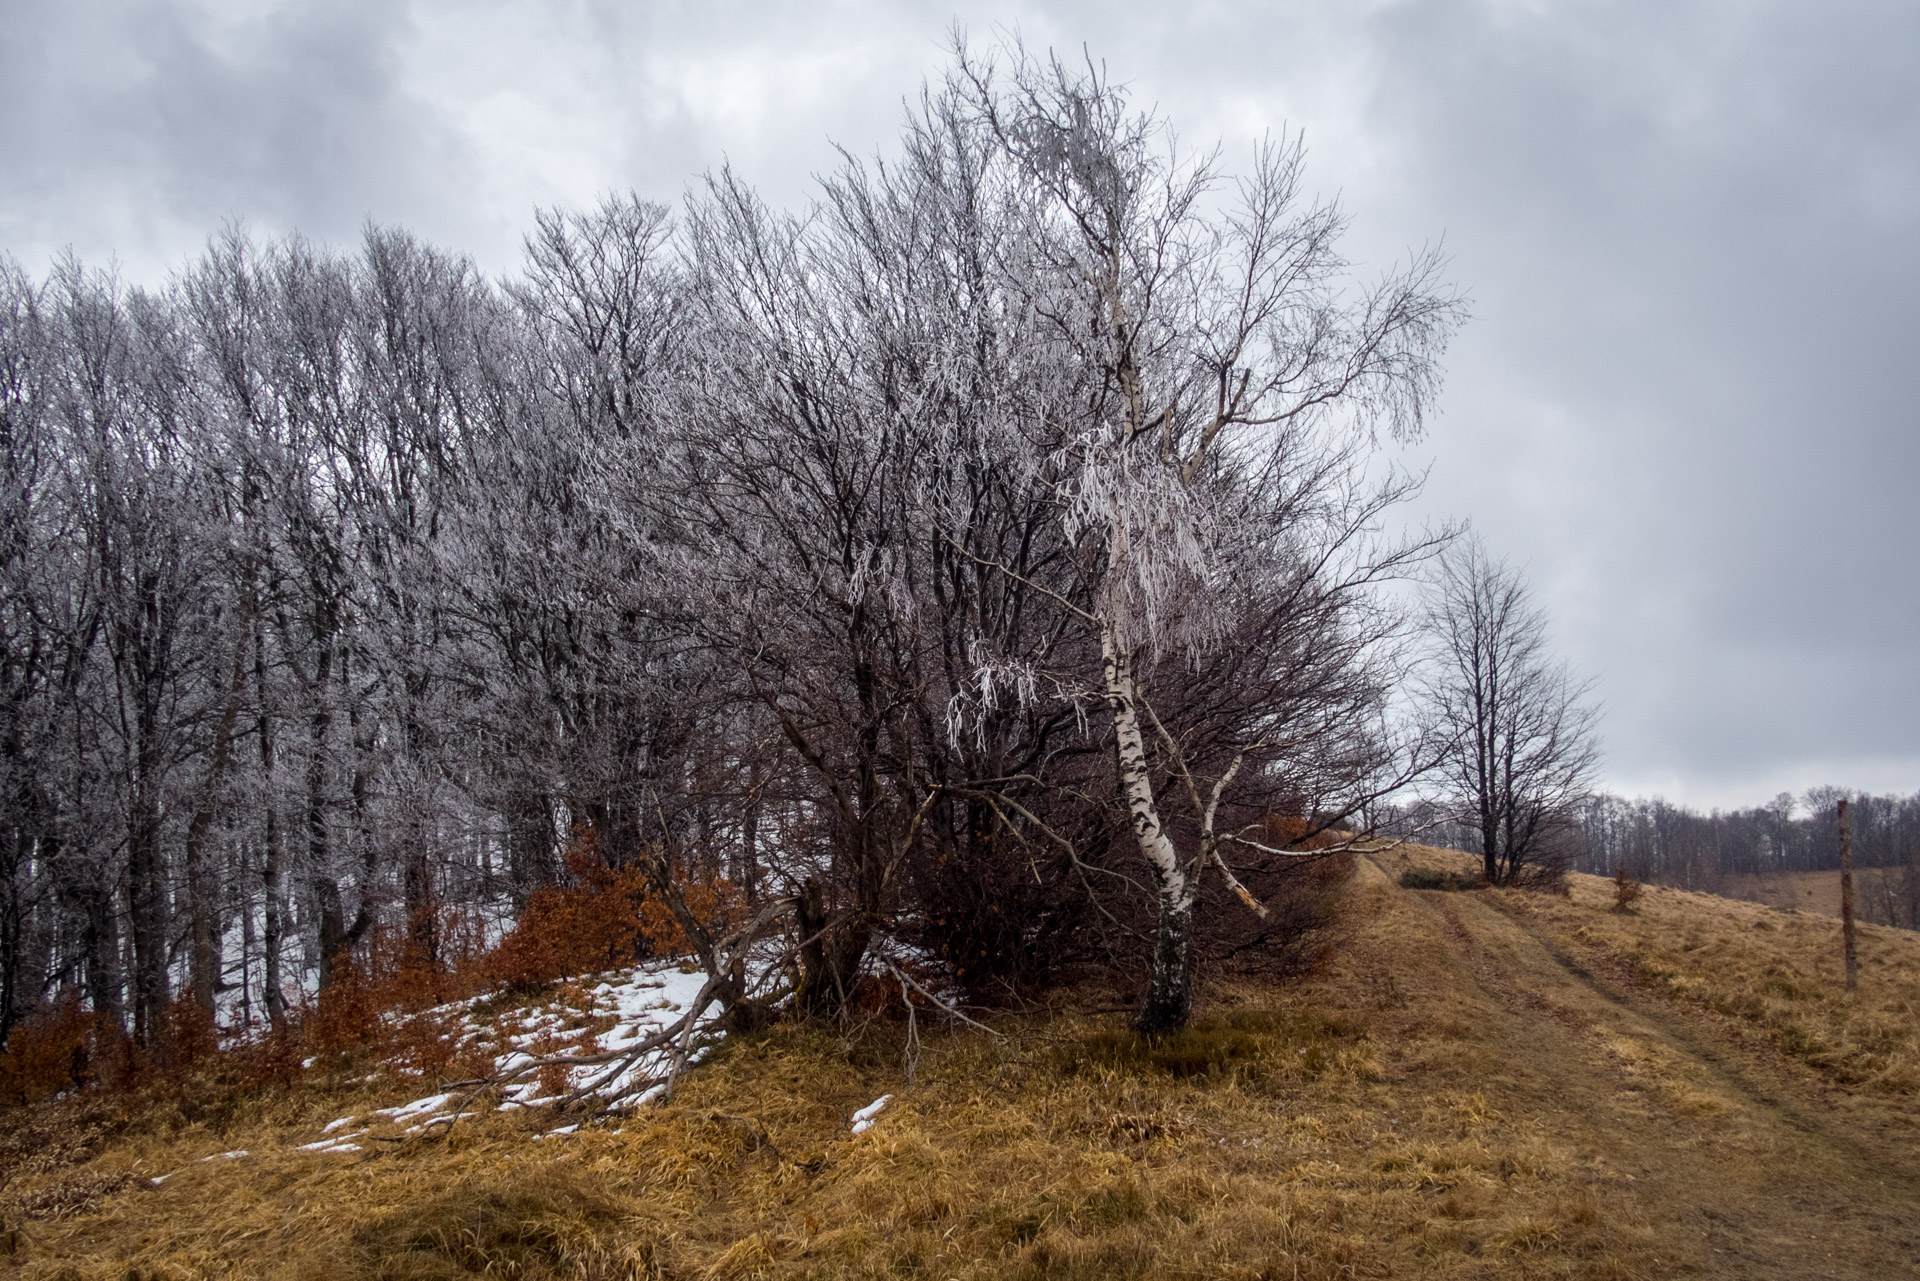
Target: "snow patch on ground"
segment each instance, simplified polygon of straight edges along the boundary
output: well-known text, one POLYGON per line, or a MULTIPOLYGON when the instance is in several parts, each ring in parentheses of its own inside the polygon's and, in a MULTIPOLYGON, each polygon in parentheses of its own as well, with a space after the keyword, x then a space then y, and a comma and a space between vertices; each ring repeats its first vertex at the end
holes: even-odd
POLYGON ((350 1150, 359 1150, 350 1144, 349 1140, 364 1136, 368 1131, 363 1129, 337 1138, 326 1138, 300 1146, 297 1150, 308 1151, 329 1151, 344 1147, 350 1150))
POLYGON ((452 1093, 441 1093, 422 1098, 400 1106, 375 1110, 375 1115, 385 1116, 396 1122, 404 1121, 416 1115, 440 1111, 448 1105, 454 1097, 452 1093))
POLYGON ((858 1135, 863 1133, 872 1126, 879 1115, 894 1097, 892 1094, 886 1094, 853 1114, 851 1126, 853 1134, 858 1135))
MULTIPOLYGON (((490 1011, 485 999, 469 999, 436 1008, 422 1017, 438 1018, 446 1025, 445 1037, 468 1054, 489 1057, 495 1075, 530 1065, 538 1058, 585 1058, 625 1050, 664 1030, 689 1010, 706 983, 703 971, 684 972, 682 960, 654 960, 628 969, 575 980, 541 1003, 513 1011, 490 1011)), ((618 1061, 550 1071, 509 1086, 501 1092, 501 1107, 537 1107, 583 1089, 587 1095, 642 1104, 659 1094, 660 1086, 647 1084, 663 1074, 672 1056, 657 1050, 624 1064, 618 1061), (552 1093, 556 1074, 565 1078, 560 1094, 552 1093)), ((370 1113, 411 1135, 473 1114, 452 1111, 456 1101, 471 1102, 448 1090, 370 1113)), ((302 1147, 315 1153, 359 1150, 345 1140, 362 1137, 368 1130, 328 1138, 357 1119, 348 1115, 327 1124, 319 1141, 302 1147)), ((692 1046, 688 1062, 698 1062, 710 1051, 718 1033, 692 1046)), ((569 1134, 577 1127, 569 1126, 548 1133, 569 1134)))
MULTIPOLYGON (((542 1060, 616 1055, 667 1029, 689 1012, 707 982, 704 972, 676 958, 649 961, 626 969, 581 977, 561 984, 545 998, 526 1006, 508 1007, 495 995, 456 1001, 415 1016, 437 1020, 448 1043, 494 1079, 542 1060)), ((635 1058, 573 1067, 551 1062, 546 1070, 525 1076, 494 1095, 500 1108, 535 1108, 577 1094, 637 1107, 659 1096, 673 1046, 635 1058)), ((345 1116, 330 1122, 304 1150, 327 1154, 360 1150, 351 1140, 365 1138, 371 1125, 390 1126, 406 1134, 419 1134, 474 1114, 455 1107, 477 1102, 473 1093, 442 1091, 359 1117, 345 1116), (358 1120, 361 1128, 331 1138, 358 1120)), ((933 977, 943 970, 916 950, 892 942, 867 957, 868 972, 884 976, 889 961, 916 974, 916 981, 947 1000, 947 983, 933 977)), ((777 982, 779 946, 769 941, 754 957, 760 985, 777 982)), ((853 1134, 865 1133, 894 1098, 889 1093, 852 1115, 853 1134)), ((707 1027, 688 1048, 688 1064, 699 1063, 718 1044, 722 1033, 707 1027)), ((571 1124, 540 1137, 565 1136, 578 1128, 571 1124)))

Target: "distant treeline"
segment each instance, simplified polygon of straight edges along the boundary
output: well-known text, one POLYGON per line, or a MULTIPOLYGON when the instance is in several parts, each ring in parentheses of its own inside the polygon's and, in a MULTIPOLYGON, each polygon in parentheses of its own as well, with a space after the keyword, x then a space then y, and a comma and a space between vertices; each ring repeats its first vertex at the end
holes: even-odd
MULTIPOLYGON (((1848 800, 1855 867, 1862 872, 1859 893, 1862 918, 1911 928, 1920 923, 1920 795, 1876 795, 1823 785, 1798 796, 1783 792, 1765 804, 1737 810, 1702 812, 1658 798, 1632 800, 1605 793, 1590 795, 1578 806, 1577 823, 1566 832, 1560 854, 1568 870, 1610 877, 1621 867, 1638 880, 1708 893, 1729 890, 1728 878, 1836 870, 1840 864, 1837 801, 1848 800)), ((1474 849, 1474 831, 1428 807, 1417 806, 1378 819, 1380 829, 1444 847, 1474 849)))
MULTIPOLYGON (((1832 870, 1840 866, 1837 801, 1848 800, 1855 866, 1864 869, 1909 868, 1920 858, 1920 796, 1876 795, 1823 785, 1798 796, 1783 792, 1765 804, 1737 810, 1702 812, 1658 798, 1633 800, 1600 792, 1582 800, 1557 853, 1568 870, 1610 876, 1623 866, 1634 878, 1691 889, 1714 890, 1724 877, 1832 870)), ((1476 832, 1432 804, 1375 813, 1378 830, 1448 848, 1477 849, 1476 832)))
POLYGON ((1703 813, 1659 799, 1630 800, 1607 794, 1594 796, 1583 806, 1580 825, 1583 837, 1572 862, 1574 869, 1608 876, 1623 865, 1635 878, 1697 889, 1711 889, 1725 876, 1830 870, 1840 867, 1837 801, 1849 801, 1854 865, 1864 868, 1906 867, 1920 851, 1920 796, 1875 795, 1825 785, 1811 789, 1799 798, 1783 792, 1766 804, 1738 810, 1703 813))

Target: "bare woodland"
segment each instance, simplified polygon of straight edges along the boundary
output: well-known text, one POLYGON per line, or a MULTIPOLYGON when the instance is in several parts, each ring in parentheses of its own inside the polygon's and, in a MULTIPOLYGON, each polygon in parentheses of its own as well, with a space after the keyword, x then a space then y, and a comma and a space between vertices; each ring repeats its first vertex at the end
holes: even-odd
POLYGON ((1764 805, 1705 813, 1661 800, 1628 801, 1617 796, 1595 795, 1582 799, 1577 814, 1580 830, 1573 867, 1603 874, 1622 867, 1636 877, 1693 890, 1744 895, 1768 886, 1781 887, 1806 874, 1832 874, 1840 867, 1837 802, 1849 805, 1861 916, 1865 921, 1911 929, 1920 928, 1920 795, 1874 795, 1821 785, 1797 797, 1783 792, 1764 805))
POLYGON ((1342 211, 1305 195, 1300 141, 1272 139, 1238 178, 1132 105, 1101 71, 1000 48, 990 60, 964 50, 914 108, 892 155, 846 159, 803 212, 776 210, 723 170, 674 210, 631 197, 539 216, 519 275, 500 281, 398 229, 372 228, 354 254, 227 230, 161 289, 134 288, 72 260, 40 279, 0 266, 0 735, 0 1033, 66 992, 151 1045, 176 1001, 276 1024, 382 930, 432 959, 463 930, 498 929, 582 847, 613 868, 640 868, 671 907, 732 1017, 751 1023, 774 997, 832 1015, 887 939, 923 948, 983 995, 1069 953, 1145 962, 1142 1031, 1183 1024, 1207 916, 1233 910, 1264 930, 1276 885, 1436 761, 1442 738, 1390 713, 1408 666, 1407 620, 1378 589, 1416 569, 1437 544, 1381 532, 1413 481, 1381 465, 1379 445, 1420 433, 1460 306, 1430 253, 1364 281, 1341 258, 1342 211), (790 978, 773 993, 744 973, 760 940, 783 939, 790 978), (737 919, 702 918, 691 890, 726 885, 737 919))

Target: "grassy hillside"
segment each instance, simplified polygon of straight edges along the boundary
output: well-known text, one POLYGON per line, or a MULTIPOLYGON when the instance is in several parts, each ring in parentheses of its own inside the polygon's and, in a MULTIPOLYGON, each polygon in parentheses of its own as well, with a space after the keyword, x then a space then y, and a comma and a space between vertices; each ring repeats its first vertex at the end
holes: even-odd
MULTIPOLYGON (((1722 895, 1774 907, 1839 918, 1841 911, 1841 873, 1836 870, 1784 873, 1765 876, 1726 876, 1719 890, 1722 895)), ((1865 868, 1855 870, 1855 901, 1858 920, 1884 922, 1905 919, 1903 902, 1906 868, 1865 868)))
POLYGON ((1452 865, 1457 855, 1420 851, 1363 862, 1350 890, 1348 938, 1321 975, 1284 989, 1228 982, 1209 991, 1191 1032, 1154 1047, 1133 1040, 1111 993, 1081 992, 1000 1022, 998 1040, 973 1032, 928 1035, 911 1085, 904 1079, 904 1028, 882 1018, 842 1033, 794 1027, 731 1043, 685 1081, 676 1102, 545 1138, 551 1119, 522 1113, 463 1121, 446 1140, 384 1143, 378 1126, 356 1154, 304 1151, 330 1122, 414 1097, 418 1083, 246 1092, 208 1083, 142 1102, 70 1101, 0 1118, 9 1170, 0 1253, 24 1277, 1009 1277, 1880 1277, 1920 1275, 1920 935, 1865 930, 1861 991, 1840 992, 1837 932, 1830 922, 1655 888, 1632 916, 1609 913, 1610 886, 1576 876, 1570 897, 1399 889, 1406 865, 1452 865), (851 1114, 889 1092, 896 1097, 863 1135, 850 1132, 851 1114))

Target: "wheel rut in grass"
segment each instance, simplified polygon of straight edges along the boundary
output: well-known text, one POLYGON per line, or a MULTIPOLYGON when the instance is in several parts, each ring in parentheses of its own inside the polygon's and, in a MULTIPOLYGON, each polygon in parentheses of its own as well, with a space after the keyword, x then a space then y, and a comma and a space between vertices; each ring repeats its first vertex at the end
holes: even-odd
POLYGON ((1505 1102, 1554 1117, 1570 1141, 1593 1149, 1628 1180, 1634 1206, 1667 1236, 1690 1243, 1694 1274, 1768 1278, 1874 1278, 1920 1275, 1920 1182, 1909 1154, 1832 1108, 1830 1092, 1728 1038, 1711 1020, 1696 1018, 1578 959, 1565 942, 1530 920, 1524 902, 1504 911, 1482 894, 1400 890, 1433 924, 1451 955, 1444 957, 1477 992, 1485 1009, 1479 1034, 1496 1045, 1503 1076, 1489 1083, 1505 1102))

